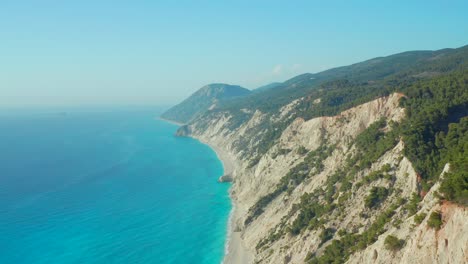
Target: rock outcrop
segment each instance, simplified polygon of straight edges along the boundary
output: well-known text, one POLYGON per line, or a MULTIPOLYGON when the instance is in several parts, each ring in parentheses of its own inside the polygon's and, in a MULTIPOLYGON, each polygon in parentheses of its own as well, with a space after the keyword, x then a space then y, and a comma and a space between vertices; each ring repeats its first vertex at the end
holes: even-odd
POLYGON ((222 176, 218 179, 218 182, 224 183, 225 182, 232 182, 233 180, 233 178, 231 174, 227 174, 222 176))
POLYGON ((187 125, 184 125, 180 126, 178 130, 177 130, 175 135, 179 137, 185 137, 189 136, 191 131, 190 132, 190 127, 187 125))

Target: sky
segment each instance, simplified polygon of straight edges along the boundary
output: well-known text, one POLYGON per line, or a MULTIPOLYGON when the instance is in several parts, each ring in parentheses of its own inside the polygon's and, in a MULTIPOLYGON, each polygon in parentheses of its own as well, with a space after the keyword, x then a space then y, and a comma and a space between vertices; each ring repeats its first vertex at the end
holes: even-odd
POLYGON ((180 101, 204 85, 215 82, 237 84, 251 89, 276 81, 283 81, 305 72, 312 73, 369 59, 410 50, 430 50, 461 47, 468 44, 468 1, 430 1, 387 1, 383 0, 353 1, 260 1, 189 1, 97 0, 63 1, 39 0, 34 1, 0 0, 0 107, 54 106, 69 105, 170 105, 180 101))

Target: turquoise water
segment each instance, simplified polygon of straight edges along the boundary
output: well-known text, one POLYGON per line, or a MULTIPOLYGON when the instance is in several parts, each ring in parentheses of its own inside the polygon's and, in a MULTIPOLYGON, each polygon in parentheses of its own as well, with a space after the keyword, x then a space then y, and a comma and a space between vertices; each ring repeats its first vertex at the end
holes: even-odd
POLYGON ((125 110, 55 113, 34 113, 0 114, 0 263, 62 263, 220 263, 223 257, 228 217, 231 206, 228 195, 229 184, 220 184, 215 181, 222 173, 222 165, 210 148, 193 139, 173 137, 178 126, 153 119, 159 111, 152 109, 133 110, 125 110))

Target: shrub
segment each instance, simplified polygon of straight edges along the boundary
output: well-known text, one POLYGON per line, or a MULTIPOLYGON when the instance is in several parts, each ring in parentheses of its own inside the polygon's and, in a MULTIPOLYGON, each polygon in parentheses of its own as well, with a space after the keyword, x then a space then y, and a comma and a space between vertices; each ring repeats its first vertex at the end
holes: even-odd
POLYGON ((338 235, 341 236, 341 237, 346 235, 347 234, 346 230, 342 229, 341 228, 338 232, 338 235))
POLYGON ((389 181, 393 180, 394 177, 390 174, 387 173, 383 175, 384 179, 388 180, 389 181))
POLYGON ((443 223, 441 213, 439 212, 432 212, 427 222, 428 226, 437 230, 440 229, 443 223))
POLYGON ((368 196, 365 199, 365 203, 366 207, 371 208, 376 207, 384 200, 385 200, 389 193, 387 189, 383 187, 373 187, 370 192, 368 196))
POLYGON ((386 249, 393 251, 394 251, 398 250, 402 248, 404 244, 404 240, 398 238, 392 235, 388 235, 385 240, 384 242, 386 249))
POLYGON ((468 206, 468 171, 462 170, 455 172, 447 174, 441 184, 440 190, 444 195, 447 200, 450 200, 465 206, 468 206))
POLYGON ((319 236, 321 240, 321 244, 322 244, 331 239, 332 239, 336 231, 335 229, 331 228, 327 228, 323 230, 319 236))
POLYGON ((299 155, 303 155, 307 153, 308 152, 306 148, 304 146, 300 146, 297 151, 297 152, 299 155))
POLYGON ((384 167, 383 165, 381 169, 382 171, 387 173, 387 172, 391 171, 391 165, 387 163, 386 165, 385 163, 384 167))
POLYGON ((398 219, 393 222, 393 226, 399 229, 401 224, 404 222, 400 219, 398 219))
POLYGON ((420 225, 425 218, 426 218, 427 214, 425 213, 421 213, 416 215, 415 215, 414 219, 415 223, 419 225, 419 223, 420 225))
POLYGON ((278 156, 280 156, 288 154, 290 151, 291 153, 291 149, 279 149, 277 152, 272 155, 273 160, 274 159, 278 156))
POLYGON ((345 179, 342 183, 340 187, 340 191, 343 192, 345 192, 351 190, 352 186, 352 184, 349 180, 345 179))
POLYGON ((421 200, 421 199, 417 193, 413 193, 411 198, 409 202, 406 207, 406 208, 411 216, 412 215, 416 213, 419 209, 419 207, 418 205, 421 200))

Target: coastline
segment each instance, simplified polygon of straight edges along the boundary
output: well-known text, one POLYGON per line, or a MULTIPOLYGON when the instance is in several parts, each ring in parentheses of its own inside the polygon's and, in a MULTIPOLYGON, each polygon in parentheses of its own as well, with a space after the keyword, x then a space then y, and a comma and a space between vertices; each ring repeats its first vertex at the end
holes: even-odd
POLYGON ((157 117, 154 119, 170 123, 175 125, 182 126, 187 124, 177 122, 172 120, 165 119, 161 117, 157 117))
MULTIPOLYGON (((235 227, 235 222, 239 217, 239 208, 235 198, 231 193, 232 185, 231 185, 229 193, 232 207, 228 219, 225 245, 225 253, 222 262, 224 264, 236 264, 241 263, 246 264, 253 263, 253 256, 247 249, 242 242, 240 232, 236 232, 235 227)), ((223 175, 232 175, 236 169, 236 164, 234 159, 223 149, 205 140, 191 136, 191 137, 208 146, 213 150, 222 164, 223 168, 223 175)), ((177 122, 159 117, 157 119, 180 126, 185 125, 177 122)), ((219 183, 223 185, 227 183, 219 183)))
MULTIPOLYGON (((230 190, 229 194, 232 206, 231 212, 229 214, 229 218, 227 226, 227 232, 225 246, 225 253, 224 258, 222 262, 224 264, 252 263, 253 258, 251 253, 246 249, 241 239, 240 232, 236 232, 235 227, 235 220, 239 219, 239 210, 236 201, 235 197, 232 196, 232 192, 230 190)), ((198 138, 194 138, 196 139, 212 148, 223 165, 223 175, 232 174, 235 170, 235 163, 232 157, 225 151, 221 148, 206 141, 198 138)), ((219 184, 225 184, 224 182, 219 184)))

